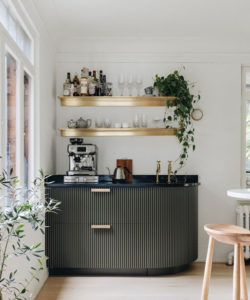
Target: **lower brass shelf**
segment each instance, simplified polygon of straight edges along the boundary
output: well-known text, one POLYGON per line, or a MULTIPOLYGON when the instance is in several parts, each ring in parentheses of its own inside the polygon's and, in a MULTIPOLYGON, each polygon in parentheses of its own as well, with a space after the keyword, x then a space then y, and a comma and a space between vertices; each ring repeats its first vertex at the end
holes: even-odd
POLYGON ((66 137, 72 137, 93 136, 97 136, 95 137, 102 136, 175 136, 177 132, 177 128, 61 128, 60 130, 61 136, 66 137))

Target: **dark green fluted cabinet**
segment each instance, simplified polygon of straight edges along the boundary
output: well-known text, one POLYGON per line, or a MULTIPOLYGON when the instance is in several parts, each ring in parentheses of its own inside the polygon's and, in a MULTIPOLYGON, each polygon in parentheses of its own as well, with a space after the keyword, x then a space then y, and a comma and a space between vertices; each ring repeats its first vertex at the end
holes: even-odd
POLYGON ((115 187, 104 189, 85 187, 69 187, 47 187, 47 196, 61 201, 60 210, 57 214, 49 214, 46 219, 46 254, 49 258, 48 263, 50 274, 165 274, 181 271, 197 258, 197 241, 198 187, 115 187), (106 226, 108 228, 92 229, 93 225, 100 227, 106 226))

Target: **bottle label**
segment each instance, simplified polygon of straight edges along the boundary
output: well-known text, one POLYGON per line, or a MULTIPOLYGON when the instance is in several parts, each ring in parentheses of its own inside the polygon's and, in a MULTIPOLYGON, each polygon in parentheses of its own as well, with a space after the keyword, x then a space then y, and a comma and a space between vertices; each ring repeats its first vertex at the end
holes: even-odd
POLYGON ((64 89, 63 95, 65 96, 69 96, 70 95, 70 91, 68 89, 64 89))
POLYGON ((72 85, 71 83, 70 94, 72 96, 73 96, 75 88, 73 83, 72 85))
POLYGON ((95 85, 94 84, 90 84, 89 87, 89 95, 95 95, 95 85))
POLYGON ((70 96, 70 93, 71 85, 67 83, 65 83, 63 89, 63 95, 66 96, 70 96))
POLYGON ((81 94, 87 94, 87 80, 83 80, 85 81, 81 81, 81 94))

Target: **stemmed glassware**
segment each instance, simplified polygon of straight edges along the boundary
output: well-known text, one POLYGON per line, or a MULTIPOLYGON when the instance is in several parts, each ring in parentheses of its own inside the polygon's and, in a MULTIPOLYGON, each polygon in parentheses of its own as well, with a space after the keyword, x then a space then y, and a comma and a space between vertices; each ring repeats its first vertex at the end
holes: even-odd
POLYGON ((141 127, 146 128, 148 124, 148 123, 147 115, 146 114, 142 114, 141 123, 141 127))
POLYGON ((124 91, 125 87, 127 87, 129 96, 132 97, 133 95, 133 89, 136 88, 137 92, 137 96, 140 96, 140 91, 142 87, 143 83, 142 77, 141 75, 137 75, 135 78, 131 73, 129 76, 126 81, 124 74, 120 74, 118 78, 118 87, 120 91, 120 95, 123 96, 124 96, 124 91))
POLYGON ((142 82, 142 77, 139 75, 138 74, 135 81, 137 92, 137 96, 140 96, 140 91, 142 86, 143 80, 142 82))
POLYGON ((136 114, 134 117, 133 123, 134 127, 135 128, 139 128, 140 126, 140 120, 138 115, 136 114))
POLYGON ((126 85, 125 79, 123 74, 120 74, 118 80, 118 86, 120 90, 120 94, 122 97, 124 93, 125 83, 126 85))
POLYGON ((127 85, 129 93, 130 98, 132 96, 132 92, 134 85, 134 80, 132 75, 130 75, 128 79, 127 85))

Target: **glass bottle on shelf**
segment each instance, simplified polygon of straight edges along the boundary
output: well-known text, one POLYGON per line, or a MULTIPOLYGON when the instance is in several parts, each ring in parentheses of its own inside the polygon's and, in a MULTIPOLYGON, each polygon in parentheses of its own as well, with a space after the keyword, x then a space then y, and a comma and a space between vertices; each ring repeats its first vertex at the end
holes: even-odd
POLYGON ((103 80, 103 96, 108 96, 107 89, 106 75, 103 75, 102 82, 103 80))
POLYGON ((99 80, 102 84, 103 82, 103 72, 101 69, 99 72, 99 80))
POLYGON ((100 89, 100 81, 97 79, 96 74, 96 70, 93 70, 93 83, 95 86, 95 95, 97 96, 101 96, 100 89))
POLYGON ((102 85, 98 80, 96 87, 96 96, 102 96, 102 85))
POLYGON ((104 83, 103 78, 104 74, 103 76, 103 72, 101 69, 99 72, 99 82, 100 92, 99 90, 100 96, 104 96, 104 83))
POLYGON ((88 82, 90 83, 93 78, 92 76, 92 72, 90 70, 88 73, 88 82))
POLYGON ((80 93, 79 92, 80 81, 78 77, 78 75, 76 72, 75 75, 73 79, 73 96, 79 96, 80 93))
POLYGON ((87 70, 84 66, 81 72, 80 87, 81 85, 81 96, 88 96, 88 75, 87 70))
POLYGON ((75 75, 73 79, 73 84, 76 86, 80 84, 80 81, 78 77, 78 73, 75 73, 75 75))
POLYGON ((93 72, 93 76, 91 76, 91 72, 89 72, 89 96, 95 96, 96 92, 96 76, 94 74, 94 70, 93 72))
POLYGON ((71 94, 71 80, 70 71, 69 73, 68 71, 66 80, 63 86, 63 95, 66 96, 70 96, 71 94))

